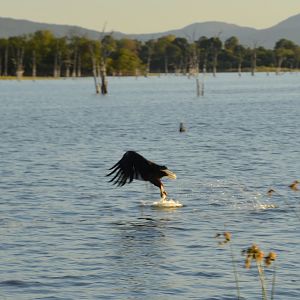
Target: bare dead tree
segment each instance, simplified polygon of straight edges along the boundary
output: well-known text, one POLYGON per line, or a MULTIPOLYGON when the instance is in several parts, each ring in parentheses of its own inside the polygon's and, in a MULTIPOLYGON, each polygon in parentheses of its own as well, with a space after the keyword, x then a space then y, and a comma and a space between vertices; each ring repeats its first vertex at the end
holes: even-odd
POLYGON ((105 49, 103 43, 105 36, 105 31, 107 23, 105 23, 102 30, 101 37, 101 51, 100 66, 100 70, 99 70, 101 82, 101 91, 102 95, 104 95, 108 93, 107 87, 106 72, 106 60, 107 58, 105 49))
POLYGON ((72 71, 72 78, 75 78, 76 77, 77 63, 77 46, 75 46, 73 56, 72 71))
POLYGON ((8 74, 8 45, 6 45, 4 55, 4 71, 3 76, 7 76, 8 74))
POLYGON ((24 54, 24 47, 21 46, 20 48, 17 48, 16 55, 16 75, 18 80, 21 80, 23 76, 24 70, 23 62, 24 54))
POLYGON ((35 48, 32 52, 32 76, 34 80, 37 74, 37 70, 36 55, 36 51, 35 48))
POLYGON ((53 77, 56 78, 60 77, 60 71, 61 67, 60 69, 61 61, 60 63, 61 58, 61 54, 58 48, 58 44, 57 43, 55 52, 54 56, 53 73, 53 77))
POLYGON ((254 76, 256 71, 257 57, 257 42, 254 42, 254 44, 251 55, 251 75, 254 76))
POLYGON ((68 48, 66 52, 66 57, 64 61, 65 67, 65 77, 68 78, 70 77, 70 75, 71 61, 70 52, 68 48))
POLYGON ((212 61, 213 65, 213 76, 215 77, 217 72, 217 68, 218 58, 219 53, 222 47, 222 43, 220 39, 220 34, 221 36, 222 32, 221 30, 215 37, 210 39, 211 41, 212 61))
POLYGON ((77 77, 81 77, 81 56, 79 52, 77 62, 77 77))
POLYGON ((200 59, 198 54, 197 47, 195 40, 195 29, 193 32, 192 38, 189 34, 185 33, 186 37, 187 36, 190 46, 188 57, 188 62, 189 68, 188 66, 189 71, 189 75, 199 76, 199 63, 200 59))
POLYGON ((147 60, 145 73, 145 77, 147 77, 150 72, 151 67, 151 63, 152 59, 153 51, 154 44, 153 39, 148 40, 145 44, 147 51, 147 60))
POLYGON ((108 93, 108 85, 106 77, 107 73, 106 74, 107 64, 107 59, 110 53, 109 48, 107 44, 107 39, 111 37, 112 33, 108 34, 105 34, 106 23, 105 23, 101 34, 98 43, 90 44, 89 47, 92 63, 92 70, 96 91, 97 95, 101 92, 102 96, 108 93))
POLYGON ((94 80, 95 87, 96 91, 96 94, 99 94, 100 92, 100 83, 98 82, 97 69, 97 57, 95 52, 94 45, 90 44, 89 45, 89 50, 91 55, 92 67, 92 72, 94 80))

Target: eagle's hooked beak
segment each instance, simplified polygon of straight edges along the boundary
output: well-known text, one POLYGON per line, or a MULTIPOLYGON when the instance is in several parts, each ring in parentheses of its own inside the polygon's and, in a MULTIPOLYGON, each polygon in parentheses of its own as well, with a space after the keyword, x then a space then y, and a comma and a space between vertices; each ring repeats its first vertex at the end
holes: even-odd
POLYGON ((163 171, 165 172, 165 173, 168 178, 172 179, 176 179, 177 178, 176 174, 167 169, 163 171))

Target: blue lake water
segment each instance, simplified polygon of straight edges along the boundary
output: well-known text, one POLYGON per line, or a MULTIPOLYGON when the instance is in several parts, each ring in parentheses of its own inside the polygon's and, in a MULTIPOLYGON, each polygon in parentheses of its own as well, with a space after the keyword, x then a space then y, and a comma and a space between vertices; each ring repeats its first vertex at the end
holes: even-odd
MULTIPOLYGON (((300 299, 300 229, 300 192, 291 191, 288 186, 293 180, 300 179, 300 74, 285 74, 280 76, 259 74, 253 77, 246 73, 240 78, 235 74, 219 74, 216 78, 205 76, 205 96, 197 98, 195 79, 179 76, 166 76, 146 78, 109 78, 109 96, 94 95, 93 79, 26 81, 0 81, 0 233, 0 299, 233 299, 237 298, 236 288, 229 245, 219 246, 215 234, 227 230, 232 233, 232 248, 239 278, 240 292, 243 299, 261 299, 261 291, 256 267, 246 271, 241 251, 256 242, 265 253, 273 251, 277 252, 275 299, 300 299), (181 208, 170 210, 152 209, 151 202, 159 200, 159 189, 144 182, 136 181, 121 188, 112 187, 105 175, 110 167, 118 161, 127 150, 134 150, 151 160, 165 165, 177 174, 177 181, 164 180, 169 196, 185 205, 181 208), (185 123, 186 133, 179 133, 179 122, 185 123), (271 198, 265 194, 270 187, 277 191, 271 198)), ((273 271, 272 266, 265 271, 267 291, 270 300, 273 271)))

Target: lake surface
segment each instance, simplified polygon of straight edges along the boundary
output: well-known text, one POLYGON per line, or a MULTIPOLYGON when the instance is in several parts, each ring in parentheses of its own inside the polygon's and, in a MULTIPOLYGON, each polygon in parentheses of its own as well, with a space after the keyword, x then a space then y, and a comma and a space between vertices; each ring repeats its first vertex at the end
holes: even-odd
MULTIPOLYGON (((275 299, 300 299, 300 229, 300 193, 289 190, 288 185, 300 177, 300 74, 286 74, 279 76, 263 74, 252 76, 245 74, 240 78, 235 74, 218 74, 216 78, 205 76, 205 96, 196 98, 196 81, 182 76, 166 76, 146 78, 109 78, 109 96, 94 95, 93 79, 25 81, 0 81, 0 230, 1 234, 0 255, 0 299, 238 299, 229 244, 220 246, 214 235, 228 231, 232 233, 232 249, 239 278, 240 292, 243 299, 261 299, 260 281, 254 264, 249 271, 244 268, 245 257, 240 252, 256 242, 266 255, 270 251, 277 252, 276 269, 275 299), (127 150, 134 150, 151 160, 165 165, 177 174, 177 181, 163 180, 170 197, 184 204, 183 208, 164 210, 152 209, 151 204, 159 199, 159 189, 145 182, 136 181, 119 189, 111 185, 105 175, 110 167, 118 161, 127 150), (179 122, 185 123, 186 133, 179 133, 179 122), (265 194, 270 187, 277 191, 271 198, 265 194)), ((269 300, 274 270, 272 266, 264 271, 269 300)))

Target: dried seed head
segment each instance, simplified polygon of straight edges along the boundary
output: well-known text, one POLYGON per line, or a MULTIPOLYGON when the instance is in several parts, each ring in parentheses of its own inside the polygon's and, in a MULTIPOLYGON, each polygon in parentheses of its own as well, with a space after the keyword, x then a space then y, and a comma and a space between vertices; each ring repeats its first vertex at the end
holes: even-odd
POLYGON ((252 246, 245 251, 248 257, 250 257, 254 259, 256 259, 257 255, 260 251, 259 247, 255 244, 252 245, 252 246))
POLYGON ((265 257, 265 264, 268 268, 272 263, 272 262, 276 260, 277 256, 276 253, 272 252, 271 251, 268 255, 268 256, 265 257))
POLYGON ((262 251, 258 251, 260 252, 256 253, 255 258, 257 262, 261 262, 263 260, 264 256, 264 252, 262 251))
POLYGON ((273 261, 276 260, 277 256, 278 255, 274 252, 270 252, 268 255, 269 259, 273 261))
POLYGON ((231 239, 231 233, 229 232, 224 232, 223 236, 224 235, 226 241, 229 242, 231 239))

